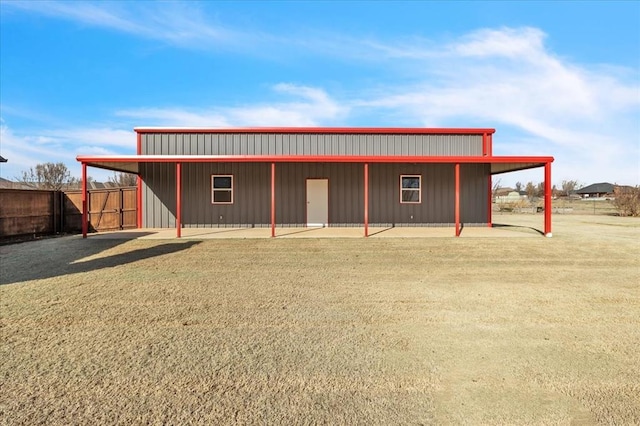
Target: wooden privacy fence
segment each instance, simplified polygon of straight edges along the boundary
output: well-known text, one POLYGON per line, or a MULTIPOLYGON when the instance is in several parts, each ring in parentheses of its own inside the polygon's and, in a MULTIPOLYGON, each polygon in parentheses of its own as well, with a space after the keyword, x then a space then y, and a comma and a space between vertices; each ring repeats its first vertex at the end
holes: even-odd
MULTIPOLYGON (((68 191, 22 190, 16 189, 0 189, 0 240, 8 238, 49 235, 59 233, 74 233, 81 232, 82 226, 82 192, 78 190, 68 191)), ((123 188, 98 189, 88 190, 88 211, 89 229, 93 231, 99 231, 135 228, 137 215, 136 202, 136 187, 125 187, 123 188)))
MULTIPOLYGON (((100 190, 89 190, 88 199, 88 212, 89 230, 95 231, 116 230, 135 228, 137 227, 136 219, 137 215, 136 200, 137 187, 127 187, 125 188, 116 188, 100 190)), ((82 191, 66 191, 65 193, 69 209, 65 212, 65 216, 73 227, 74 231, 79 232, 82 228, 82 191)))
POLYGON ((0 235, 2 239, 11 237, 31 235, 35 236, 49 234, 53 234, 64 231, 63 211, 64 193, 57 191, 6 189, 0 189, 0 235))

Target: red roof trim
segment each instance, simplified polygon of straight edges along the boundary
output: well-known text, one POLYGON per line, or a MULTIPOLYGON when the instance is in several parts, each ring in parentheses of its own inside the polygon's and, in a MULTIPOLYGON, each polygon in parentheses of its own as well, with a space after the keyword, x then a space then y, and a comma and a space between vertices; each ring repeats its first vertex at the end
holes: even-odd
POLYGON ((79 155, 76 160, 83 163, 103 163, 108 162, 131 163, 211 163, 215 162, 242 163, 272 162, 281 163, 299 162, 324 163, 482 163, 486 164, 499 163, 538 163, 542 164, 553 162, 555 158, 548 156, 370 156, 300 155, 296 156, 288 155, 161 155, 98 156, 97 156, 79 155))
POLYGON ((224 134, 233 133, 274 134, 278 133, 287 134, 445 134, 449 135, 458 134, 471 134, 476 135, 491 134, 495 133, 495 129, 491 128, 373 128, 363 127, 359 128, 355 127, 248 127, 244 128, 240 127, 232 128, 186 128, 172 127, 158 128, 137 127, 133 130, 139 134, 166 133, 214 133, 224 134))

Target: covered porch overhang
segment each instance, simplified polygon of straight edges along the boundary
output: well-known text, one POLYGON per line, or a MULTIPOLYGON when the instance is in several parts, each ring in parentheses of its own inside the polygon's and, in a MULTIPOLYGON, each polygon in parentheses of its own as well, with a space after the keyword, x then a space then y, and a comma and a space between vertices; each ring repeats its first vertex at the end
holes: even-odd
MULTIPOLYGON (((365 237, 369 237, 369 163, 416 163, 454 164, 455 176, 455 236, 460 236, 461 229, 460 216, 460 164, 489 164, 491 175, 523 170, 544 167, 544 235, 551 238, 551 164, 555 158, 547 156, 370 156, 299 155, 123 155, 121 156, 78 156, 76 160, 82 163, 82 194, 83 206, 82 221, 83 237, 86 237, 88 229, 87 206, 87 166, 127 173, 139 174, 141 164, 150 163, 170 163, 176 165, 176 229, 177 237, 181 237, 182 183, 182 164, 189 163, 271 163, 271 236, 276 237, 275 222, 276 217, 275 204, 275 185, 276 163, 363 163, 364 189, 364 207, 363 216, 365 237)), ((142 227, 142 199, 141 184, 138 188, 138 227, 142 227)), ((488 226, 492 226, 491 212, 492 192, 491 179, 489 179, 488 192, 488 226)))

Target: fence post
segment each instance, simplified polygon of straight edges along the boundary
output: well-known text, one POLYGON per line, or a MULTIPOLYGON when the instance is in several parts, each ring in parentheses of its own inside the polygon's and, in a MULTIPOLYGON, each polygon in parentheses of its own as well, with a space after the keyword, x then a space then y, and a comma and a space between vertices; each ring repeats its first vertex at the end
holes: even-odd
POLYGON ((61 233, 65 232, 64 231, 65 215, 65 210, 64 206, 65 202, 65 194, 63 191, 59 191, 58 197, 59 199, 59 210, 60 214, 59 219, 59 228, 61 233))
POLYGON ((82 232, 83 238, 87 238, 88 226, 88 218, 87 185, 87 167, 86 163, 82 163, 82 232))
POLYGON ((51 207, 52 233, 54 236, 57 232, 56 233, 57 227, 57 215, 58 209, 56 208, 57 206, 57 198, 56 196, 58 191, 55 191, 55 190, 50 192, 51 198, 51 207))
POLYGON ((124 200, 123 189, 119 187, 119 196, 120 194, 119 201, 119 229, 122 230, 124 229, 124 200))

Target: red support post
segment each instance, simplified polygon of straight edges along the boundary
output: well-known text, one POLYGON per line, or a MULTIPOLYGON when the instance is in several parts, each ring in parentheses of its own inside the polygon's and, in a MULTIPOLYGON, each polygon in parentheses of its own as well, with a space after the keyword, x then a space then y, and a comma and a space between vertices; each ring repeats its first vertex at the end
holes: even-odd
MULTIPOLYGON (((136 214, 137 228, 142 228, 142 179, 139 174, 137 177, 137 182, 136 205, 136 214)), ((137 155, 141 155, 142 148, 141 134, 137 132, 137 155)), ((137 171, 140 172, 140 170, 137 171)))
POLYGON ((488 156, 492 156, 493 155, 492 152, 493 145, 492 144, 492 138, 493 134, 488 134, 487 152, 488 156))
POLYGON ((87 238, 88 228, 88 214, 87 191, 87 165, 83 161, 82 166, 82 232, 83 238, 87 238))
POLYGON ((551 221, 552 199, 551 174, 551 163, 546 161, 544 169, 545 176, 544 178, 545 182, 544 205, 544 222, 544 233, 546 237, 552 237, 551 221))
POLYGON ((364 236, 367 237, 369 236, 369 194, 369 176, 368 163, 364 163, 364 236))
MULTIPOLYGON (((492 176, 489 170, 488 183, 488 204, 487 219, 487 223, 488 227, 492 227, 492 221, 493 193, 492 180, 492 176)), ((491 165, 488 165, 490 170, 491 165)))
POLYGON ((137 180, 136 203, 136 224, 137 228, 142 228, 142 180, 140 176, 137 176, 137 180))
POLYGON ((488 141, 487 134, 485 133, 483 133, 482 138, 482 154, 483 156, 487 156, 488 154, 487 139, 488 141))
POLYGON ((177 238, 181 238, 181 231, 182 225, 181 221, 182 199, 182 167, 182 163, 176 163, 176 234, 177 238))
POLYGON ((275 216, 276 212, 275 201, 275 187, 276 189, 275 180, 275 164, 273 161, 271 164, 271 237, 276 237, 275 228, 275 216))
POLYGON ((455 167, 455 236, 458 237, 460 236, 460 164, 456 162, 455 167))

